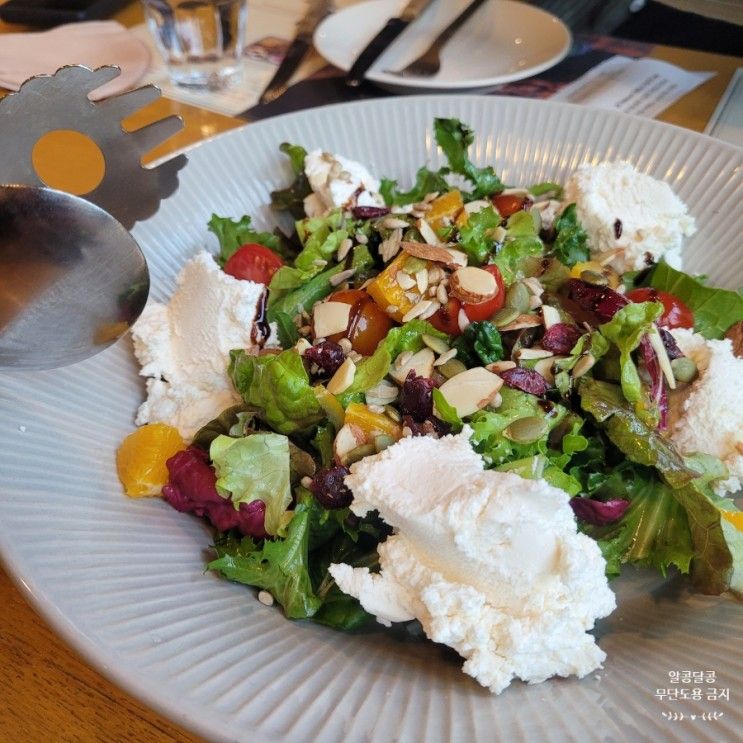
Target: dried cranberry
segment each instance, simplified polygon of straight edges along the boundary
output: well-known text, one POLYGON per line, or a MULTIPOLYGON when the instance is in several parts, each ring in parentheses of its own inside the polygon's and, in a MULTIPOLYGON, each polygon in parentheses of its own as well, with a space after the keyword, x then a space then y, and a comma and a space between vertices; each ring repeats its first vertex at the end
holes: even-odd
POLYGON ((542 338, 541 343, 543 348, 556 354, 568 355, 582 334, 580 330, 577 326, 564 323, 556 323, 546 330, 542 338))
POLYGON ((611 320, 618 310, 630 303, 627 298, 610 288, 591 284, 579 279, 570 279, 568 283, 569 297, 577 303, 582 309, 592 311, 601 323, 611 320))
POLYGON ((619 520, 624 514, 630 505, 630 501, 622 499, 615 499, 604 502, 582 497, 572 497, 569 502, 577 518, 590 524, 597 526, 601 526, 611 524, 619 520))
POLYGON ((445 422, 433 416, 422 421, 416 421, 410 414, 403 416, 403 426, 409 428, 413 436, 431 436, 438 438, 449 433, 452 427, 445 422))
POLYGON ((347 467, 338 465, 333 467, 319 470, 313 478, 309 488, 319 503, 327 509, 339 509, 349 506, 353 499, 352 491, 345 485, 344 478, 350 473, 347 467))
POLYGON ((417 376, 414 370, 410 370, 401 389, 400 405, 402 413, 410 416, 417 422, 422 422, 431 416, 433 412, 433 404, 432 391, 435 385, 432 379, 417 376))
POLYGON ((386 207, 364 206, 357 206, 352 209, 353 218, 360 219, 371 219, 381 217, 389 214, 390 209, 386 207))
POLYGON ((661 327, 659 330, 662 341, 670 361, 671 360, 685 356, 678 346, 672 334, 666 329, 661 327))
POLYGON ((619 240, 622 234, 623 229, 623 225, 621 220, 617 218, 614 223, 613 226, 614 231, 615 239, 619 240))
POLYGON ((500 375, 506 385, 524 392, 535 395, 544 395, 551 387, 544 377, 534 370, 521 367, 516 367, 502 372, 500 375))
POLYGON ((305 351, 303 357, 310 366, 310 372, 313 376, 324 377, 328 377, 332 376, 342 364, 345 358, 343 350, 339 344, 331 341, 325 341, 313 346, 305 351))

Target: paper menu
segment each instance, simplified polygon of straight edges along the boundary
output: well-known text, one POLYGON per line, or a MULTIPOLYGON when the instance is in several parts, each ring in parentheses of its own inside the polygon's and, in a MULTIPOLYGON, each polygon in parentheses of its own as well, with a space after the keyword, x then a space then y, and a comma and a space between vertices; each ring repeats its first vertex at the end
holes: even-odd
POLYGON ((713 72, 691 72, 666 62, 649 58, 637 59, 617 55, 606 60, 557 92, 551 99, 618 111, 653 118, 684 95, 714 76, 713 72))

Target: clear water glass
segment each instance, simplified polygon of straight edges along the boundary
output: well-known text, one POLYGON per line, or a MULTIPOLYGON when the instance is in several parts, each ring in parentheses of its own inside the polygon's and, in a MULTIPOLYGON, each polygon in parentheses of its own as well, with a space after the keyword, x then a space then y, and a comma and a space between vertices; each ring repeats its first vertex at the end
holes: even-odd
POLYGON ((172 82, 182 86, 212 90, 218 90, 234 84, 242 77, 242 60, 245 44, 248 7, 247 0, 142 0, 147 24, 166 63, 172 82))

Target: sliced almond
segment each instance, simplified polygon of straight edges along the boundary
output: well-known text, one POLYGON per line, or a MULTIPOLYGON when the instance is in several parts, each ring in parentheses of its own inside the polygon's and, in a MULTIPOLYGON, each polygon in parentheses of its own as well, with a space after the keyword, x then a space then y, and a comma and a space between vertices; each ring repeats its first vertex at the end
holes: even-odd
POLYGON ((327 301, 315 305, 313 312, 314 334, 317 337, 322 337, 326 338, 331 335, 338 333, 345 332, 348 326, 352 305, 343 302, 327 301))
POLYGON ((537 361, 534 366, 534 370, 542 376, 550 385, 554 384, 554 370, 555 357, 550 357, 546 358, 543 358, 537 361))
POLYGON ((305 338, 300 338, 295 344, 294 348, 300 356, 304 355, 305 351, 312 347, 312 344, 305 338))
POLYGON ((426 219, 421 218, 416 221, 417 228, 424 240, 429 245, 436 246, 442 244, 436 233, 426 219))
POLYGON ((349 456, 352 451, 365 443, 365 435, 362 429, 358 426, 354 424, 345 424, 339 430, 333 442, 333 451, 336 462, 341 465, 346 465, 349 461, 349 456))
POLYGON ((409 290, 416 286, 416 282, 414 278, 408 274, 403 271, 398 271, 396 275, 396 281, 399 286, 404 290, 409 290))
POLYGON ((398 384, 403 384, 408 374, 411 370, 415 371, 416 375, 421 377, 430 378, 433 371, 435 357, 434 353, 431 349, 426 347, 407 358, 401 365, 394 364, 390 371, 390 375, 398 384))
POLYGON ((421 300, 410 309, 402 318, 402 322, 405 323, 417 317, 421 316, 429 310, 433 303, 431 300, 421 300))
POLYGON ((473 214, 478 212, 488 207, 492 207, 492 203, 487 200, 481 199, 469 202, 464 205, 464 209, 465 213, 469 214, 473 214))
POLYGON ((535 315, 531 314, 521 314, 513 321, 499 328, 500 331, 506 331, 519 330, 536 327, 542 324, 542 320, 535 315))
POLYGON ((514 353, 515 358, 519 361, 541 359, 552 357, 554 354, 548 350, 535 348, 521 348, 514 353))
POLYGON ((498 287, 495 277, 487 271, 478 267, 468 266, 455 270, 450 278, 449 293, 466 303, 475 304, 488 300, 496 296, 498 292, 498 287))
POLYGON ((561 322, 560 314, 558 310, 551 306, 543 304, 541 308, 542 316, 545 328, 547 329, 561 322))
POLYGON ((534 277, 527 277, 522 280, 522 282, 527 288, 533 296, 541 296, 544 292, 544 288, 538 278, 534 277))
POLYGON ((540 297, 533 295, 529 299, 529 308, 533 310, 537 309, 542 305, 542 301, 540 297))
POLYGON ((443 354, 434 362, 434 366, 441 366, 445 364, 449 361, 455 358, 457 354, 457 348, 451 348, 443 354))
POLYGON ((412 242, 406 242, 404 241, 400 243, 402 249, 409 254, 423 259, 445 264, 452 269, 462 267, 467 265, 467 256, 464 252, 454 249, 445 247, 441 245, 432 245, 424 243, 412 242))
POLYGON ((482 367, 475 367, 450 378, 440 386, 440 391, 448 403, 454 407, 460 418, 474 413, 490 404, 498 393, 503 383, 503 379, 482 367))
POLYGON ((460 331, 464 332, 471 323, 464 309, 460 308, 458 313, 457 320, 460 331))
POLYGON ((356 366, 353 360, 349 357, 347 357, 329 381, 327 385, 327 389, 331 394, 336 395, 340 394, 347 390, 353 382, 356 370, 356 366))
POLYGON ((499 374, 505 371, 516 367, 517 365, 514 361, 508 360, 501 360, 503 361, 498 361, 488 364, 485 368, 490 371, 494 373, 499 374))
POLYGON ((421 295, 425 294, 429 282, 428 273, 428 269, 421 269, 415 273, 415 280, 418 290, 421 295))
POLYGON ((657 329, 653 326, 648 334, 648 336, 651 344, 658 358, 660 368, 668 383, 671 390, 676 389, 676 382, 669 358, 661 337, 657 329))

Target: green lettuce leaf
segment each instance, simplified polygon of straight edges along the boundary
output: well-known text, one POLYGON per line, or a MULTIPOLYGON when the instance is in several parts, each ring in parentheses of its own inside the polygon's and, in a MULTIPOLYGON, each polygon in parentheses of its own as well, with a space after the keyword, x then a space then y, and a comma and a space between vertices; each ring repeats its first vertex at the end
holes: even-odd
POLYGON ((434 133, 436 141, 443 151, 447 159, 451 171, 464 177, 473 184, 475 190, 469 195, 469 199, 478 199, 502 191, 504 186, 491 166, 477 168, 469 159, 467 155, 468 149, 475 139, 472 129, 457 119, 435 118, 434 123, 434 133))
POLYGON ((425 344, 422 338, 424 334, 439 338, 443 340, 448 340, 448 336, 435 328, 427 321, 416 318, 400 326, 391 329, 382 343, 388 352, 393 362, 400 353, 405 351, 416 352, 422 349, 425 344))
POLYGON ((496 326, 491 321, 476 321, 469 324, 461 335, 454 340, 452 347, 457 349, 457 358, 469 368, 476 366, 481 366, 489 364, 504 358, 503 346, 500 334, 496 326))
POLYGON ((278 149, 288 155, 295 178, 291 185, 283 189, 276 190, 271 193, 271 207, 279 211, 288 211, 296 220, 304 217, 304 198, 312 192, 309 182, 304 172, 304 160, 307 154, 305 149, 301 146, 283 142, 278 149))
POLYGON ((548 441, 550 432, 559 425, 567 413, 566 407, 555 405, 548 412, 540 405, 537 397, 503 385, 500 391, 503 403, 495 410, 482 410, 472 416, 469 423, 473 430, 471 441, 476 451, 481 454, 487 465, 493 467, 540 454, 548 454, 548 441), (538 440, 529 444, 520 444, 510 440, 503 433, 506 428, 516 420, 526 417, 539 417, 546 421, 547 427, 544 435, 538 440))
POLYGON ((654 321, 660 317, 664 310, 663 305, 658 302, 645 302, 627 304, 619 310, 609 322, 605 323, 599 327, 601 334, 618 348, 620 352, 621 383, 622 391, 627 400, 634 403, 639 402, 642 396, 642 386, 638 371, 632 358, 631 354, 639 345, 642 338, 653 326, 654 321))
POLYGON ((586 233, 578 221, 576 208, 576 204, 570 204, 562 213, 554 224, 556 235, 552 250, 557 258, 564 264, 571 267, 580 262, 589 261, 590 253, 587 243, 587 237, 586 233))
POLYGON ((310 385, 310 381, 301 358, 295 350, 286 350, 276 355, 251 356, 241 350, 233 350, 230 355, 229 375, 235 388, 242 396, 247 406, 257 412, 257 416, 274 430, 282 434, 307 433, 325 417, 310 385))
POLYGON ((493 260, 500 270, 504 281, 507 286, 523 275, 526 264, 530 258, 543 255, 544 245, 538 236, 535 221, 529 212, 519 211, 509 217, 506 224, 507 235, 504 241, 493 260))
POLYGON ((664 574, 673 564, 681 573, 688 573, 694 552, 689 524, 685 509, 675 497, 671 488, 660 481, 651 469, 625 462, 617 466, 598 491, 602 499, 609 500, 613 498, 629 499, 631 503, 628 509, 620 520, 613 524, 602 526, 583 525, 581 530, 597 540, 607 563, 607 575, 618 575, 622 564, 656 568, 664 574))
POLYGON ((299 619, 310 618, 317 612, 323 602, 313 592, 308 566, 308 557, 310 514, 306 506, 299 503, 288 526, 286 538, 266 541, 259 547, 251 537, 245 537, 240 540, 230 535, 216 542, 215 547, 218 557, 207 565, 209 569, 221 572, 227 579, 257 587, 269 591, 280 604, 288 618, 299 619))
POLYGON ((434 387, 432 393, 434 408, 434 414, 441 420, 452 426, 452 429, 455 433, 461 430, 463 423, 456 410, 453 406, 449 404, 442 393, 438 388, 434 387))
POLYGON ((459 229, 459 248, 467 254, 469 264, 478 266, 483 264, 494 250, 496 242, 492 235, 492 231, 500 225, 501 217, 493 207, 487 207, 469 215, 466 223, 459 229))
POLYGON ((289 439, 285 436, 272 433, 256 433, 246 437, 237 438, 221 435, 213 440, 210 447, 210 456, 217 475, 216 487, 220 495, 229 498, 235 505, 261 500, 265 505, 265 529, 268 534, 275 535, 281 532, 287 520, 286 508, 291 504, 289 439))
POLYGON ((351 386, 337 397, 344 407, 353 402, 364 402, 360 395, 379 383, 388 374, 392 358, 383 340, 371 356, 363 358, 356 366, 356 371, 351 386))
POLYGON ((210 231, 215 234, 219 242, 220 251, 216 259, 219 265, 223 267, 229 258, 242 246, 248 243, 258 243, 267 247, 283 257, 286 257, 286 252, 282 248, 282 244, 278 236, 268 232, 255 230, 252 225, 252 219, 248 216, 244 216, 239 220, 235 221, 230 218, 212 214, 207 226, 210 231))
POLYGON ((684 302, 692 311, 694 315, 695 331, 710 339, 719 339, 723 337, 728 328, 737 322, 743 321, 743 290, 734 291, 709 287, 685 273, 675 270, 662 260, 653 270, 649 279, 649 285, 653 288, 671 293, 684 302))
MULTIPOLYGON (((267 315, 269 322, 275 321, 279 313, 284 313, 293 318, 301 310, 309 311, 313 305, 333 292, 335 288, 330 280, 334 275, 345 269, 343 264, 338 264, 317 275, 296 289, 276 291, 272 290, 273 280, 269 286, 269 297, 267 315)), ((274 279, 279 275, 280 271, 274 275, 274 279)))
POLYGON ((441 173, 432 171, 424 167, 418 170, 415 183, 409 191, 400 191, 396 180, 384 178, 381 181, 380 192, 387 206, 399 206, 422 201, 428 193, 448 191, 450 187, 441 173))
POLYGON ((536 197, 543 196, 549 193, 553 199, 562 199, 563 188, 558 184, 551 182, 540 182, 542 183, 534 184, 527 189, 530 194, 536 197))
POLYGON ((288 313, 279 311, 273 313, 273 321, 276 322, 279 342, 284 349, 288 349, 294 346, 300 337, 298 329, 292 317, 288 313))
POLYGON ((692 563, 692 579, 699 590, 706 593, 719 594, 731 587, 738 591, 735 581, 740 580, 743 565, 738 562, 742 553, 743 532, 736 530, 732 533, 721 524, 721 510, 736 510, 732 503, 715 497, 709 483, 727 475, 724 466, 715 458, 707 456, 684 457, 675 448, 672 443, 656 430, 645 424, 628 405, 616 385, 584 378, 578 388, 582 408, 596 419, 612 443, 632 462, 649 467, 654 467, 675 498, 685 510, 689 524, 694 551, 692 563))

